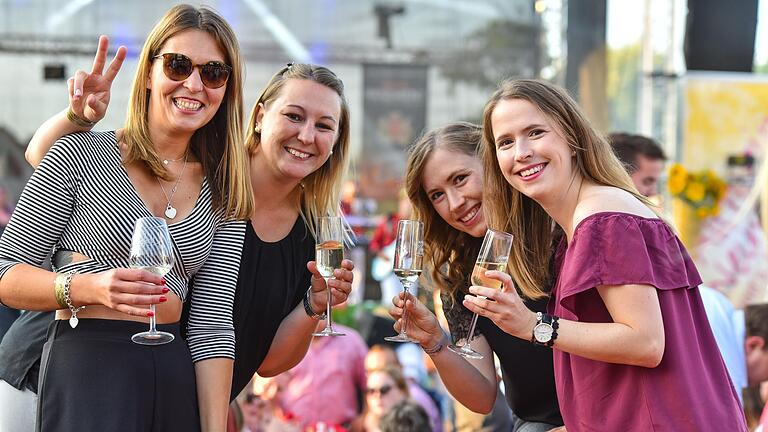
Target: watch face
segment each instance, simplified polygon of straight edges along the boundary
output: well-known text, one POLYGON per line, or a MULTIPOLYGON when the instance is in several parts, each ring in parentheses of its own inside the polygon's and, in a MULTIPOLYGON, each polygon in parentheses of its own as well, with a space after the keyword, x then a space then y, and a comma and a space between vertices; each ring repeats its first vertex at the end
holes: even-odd
POLYGON ((553 330, 552 326, 546 323, 538 323, 534 328, 533 333, 536 340, 540 343, 545 343, 550 341, 552 336, 553 330))

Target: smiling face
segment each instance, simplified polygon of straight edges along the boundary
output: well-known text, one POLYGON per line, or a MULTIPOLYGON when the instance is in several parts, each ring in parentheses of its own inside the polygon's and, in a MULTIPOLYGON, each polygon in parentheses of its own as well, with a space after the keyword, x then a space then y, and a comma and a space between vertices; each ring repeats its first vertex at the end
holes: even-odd
POLYGON ((260 144, 261 150, 270 167, 274 167, 279 175, 290 179, 301 180, 321 167, 328 159, 338 136, 339 123, 341 115, 341 100, 338 94, 330 88, 311 80, 299 79, 289 79, 284 84, 277 98, 260 107, 256 123, 260 131, 260 144))
POLYGON ((371 413, 379 417, 385 413, 392 407, 398 403, 406 399, 406 394, 398 388, 393 379, 385 371, 375 371, 370 373, 367 380, 366 397, 366 401, 371 413))
POLYGON ((438 215, 453 228, 466 233, 474 237, 482 237, 487 229, 483 216, 482 208, 483 174, 481 161, 475 157, 443 147, 438 147, 432 152, 424 166, 422 181, 424 191, 438 215))
MULTIPOLYGON (((147 87, 150 91, 148 115, 149 127, 169 135, 190 135, 204 126, 213 118, 220 106, 225 94, 227 85, 214 89, 206 88, 200 79, 199 68, 195 68, 190 76, 181 81, 174 81, 164 74, 162 57, 153 60, 147 87)), ((173 53, 182 54, 190 58, 195 65, 215 61, 226 62, 224 54, 214 38, 206 32, 194 29, 184 31, 168 39, 160 50, 158 54, 173 53)))
POLYGON ((507 99, 499 101, 491 116, 491 121, 497 157, 500 169, 507 182, 522 193, 540 203, 546 201, 560 198, 572 182, 575 171, 575 154, 555 125, 533 104, 523 99, 507 99))

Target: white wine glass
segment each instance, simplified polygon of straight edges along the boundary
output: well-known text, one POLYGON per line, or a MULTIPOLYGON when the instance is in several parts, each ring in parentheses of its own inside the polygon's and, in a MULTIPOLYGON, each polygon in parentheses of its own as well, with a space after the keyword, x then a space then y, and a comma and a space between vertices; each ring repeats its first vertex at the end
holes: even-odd
MULTIPOLYGON (((488 229, 485 235, 474 267, 470 279, 471 285, 488 287, 501 290, 502 286, 502 281, 485 276, 485 272, 491 270, 503 272, 506 270, 513 238, 511 234, 504 232, 488 229)), ((469 359, 482 359, 483 355, 471 348, 471 341, 473 338, 478 318, 478 314, 474 314, 471 324, 468 336, 464 344, 460 346, 452 344, 447 347, 452 351, 469 359)))
MULTIPOLYGON (((170 234, 165 220, 157 217, 144 217, 136 220, 132 238, 132 242, 129 260, 130 267, 145 270, 159 276, 164 276, 170 271, 174 264, 174 254, 170 234)), ((138 344, 147 345, 158 345, 168 343, 174 340, 173 334, 156 330, 155 304, 150 304, 151 313, 148 331, 137 333, 132 336, 132 341, 138 344)))
POLYGON ((326 320, 326 327, 321 331, 312 334, 315 336, 344 336, 345 334, 334 330, 332 326, 332 309, 331 302, 332 300, 331 289, 328 283, 333 276, 334 270, 341 268, 341 266, 344 256, 343 244, 344 236, 343 226, 341 217, 327 216, 329 217, 319 217, 317 221, 316 252, 316 262, 318 270, 325 280, 328 293, 327 299, 326 320))
MULTIPOLYGON (((423 253, 424 224, 420 221, 412 220, 401 220, 398 224, 393 270, 403 286, 406 300, 410 289, 415 285, 422 271, 423 253)), ((385 340, 393 342, 418 342, 408 336, 406 330, 408 322, 406 309, 404 308, 401 328, 399 334, 395 336, 385 337, 385 340)))

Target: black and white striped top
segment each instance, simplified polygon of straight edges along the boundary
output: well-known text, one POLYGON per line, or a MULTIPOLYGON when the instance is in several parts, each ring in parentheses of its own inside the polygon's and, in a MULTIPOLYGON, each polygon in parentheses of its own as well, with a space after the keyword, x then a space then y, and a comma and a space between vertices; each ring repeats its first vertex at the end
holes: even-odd
MULTIPOLYGON (((26 185, 11 219, 0 240, 0 279, 14 264, 23 263, 39 266, 50 251, 67 250, 83 254, 90 259, 53 269, 58 272, 96 273, 115 268, 127 268, 133 228, 136 219, 152 215, 138 195, 123 166, 114 131, 79 133, 65 136, 52 147, 26 185)), ((188 293, 188 282, 194 274, 195 282, 188 326, 188 342, 193 362, 216 357, 234 358, 233 303, 245 230, 245 221, 225 221, 221 211, 212 211, 211 192, 205 180, 192 213, 184 219, 169 225, 175 253, 175 266, 165 277, 170 290, 184 300, 188 293)))

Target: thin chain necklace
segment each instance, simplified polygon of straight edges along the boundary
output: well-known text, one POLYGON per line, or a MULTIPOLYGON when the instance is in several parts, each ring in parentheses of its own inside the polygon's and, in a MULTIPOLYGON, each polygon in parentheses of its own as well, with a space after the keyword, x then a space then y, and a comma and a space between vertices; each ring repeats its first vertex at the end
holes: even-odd
POLYGON ((164 165, 168 165, 169 163, 173 162, 173 163, 181 161, 186 159, 186 157, 187 153, 185 152, 186 153, 182 156, 176 159, 163 159, 162 161, 164 165))
MULTIPOLYGON (((188 149, 184 156, 184 163, 180 175, 178 176, 169 196, 164 189, 162 183, 156 175, 156 179, 167 201, 166 210, 165 208, 164 214, 166 218, 171 220, 174 219, 177 214, 177 209, 173 207, 171 203, 174 196, 176 192, 181 180, 185 169, 187 165, 188 149)), ((165 159, 163 162, 166 163, 165 159)))

